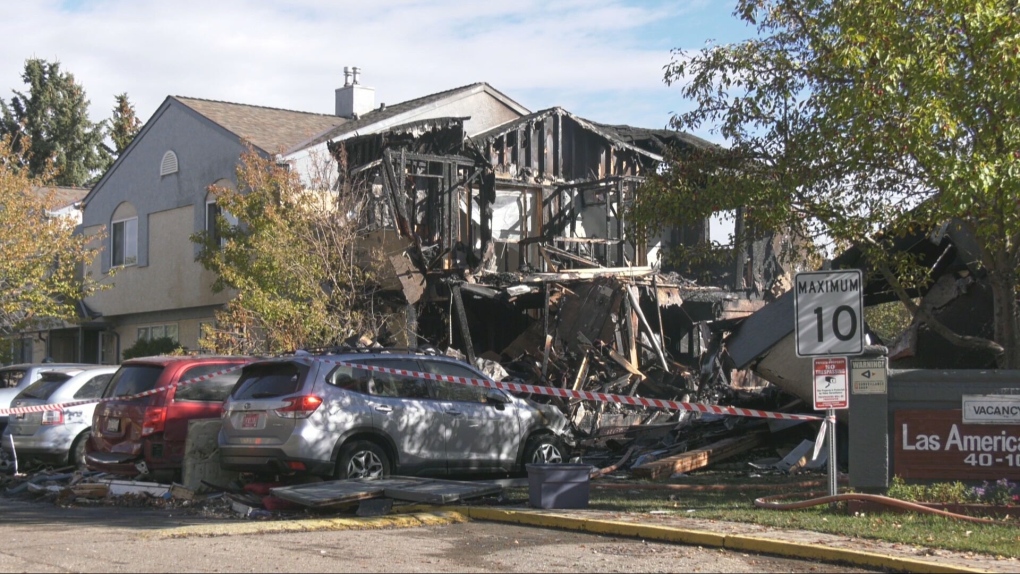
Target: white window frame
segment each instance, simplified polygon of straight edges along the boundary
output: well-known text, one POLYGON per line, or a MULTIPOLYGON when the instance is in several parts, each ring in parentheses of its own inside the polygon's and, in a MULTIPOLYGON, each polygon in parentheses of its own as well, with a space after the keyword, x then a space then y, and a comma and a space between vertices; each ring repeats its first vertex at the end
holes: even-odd
POLYGON ((163 337, 169 337, 179 344, 179 328, 177 323, 168 323, 164 324, 156 324, 137 328, 136 334, 137 334, 136 340, 150 340, 163 337))
POLYGON ((111 242, 111 266, 118 267, 136 265, 138 258, 138 219, 136 216, 127 218, 112 221, 110 238, 111 242), (118 225, 123 225, 123 243, 122 248, 121 261, 117 261, 116 238, 117 234, 116 229, 118 225))

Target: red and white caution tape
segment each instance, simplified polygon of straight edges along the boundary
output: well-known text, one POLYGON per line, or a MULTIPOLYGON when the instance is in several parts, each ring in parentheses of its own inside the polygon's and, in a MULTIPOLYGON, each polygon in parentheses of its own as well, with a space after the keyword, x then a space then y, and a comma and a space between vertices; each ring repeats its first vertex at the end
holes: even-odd
POLYGON ((488 379, 480 379, 442 375, 347 362, 315 358, 318 360, 352 368, 374 371, 408 377, 505 390, 520 393, 529 393, 560 397, 656 408, 725 415, 799 421, 820 421, 825 418, 820 416, 780 413, 751 409, 681 402, 584 391, 577 391, 555 387, 495 381, 488 379))
POLYGON ((13 408, 0 408, 0 416, 5 416, 13 414, 32 413, 64 409, 84 405, 115 401, 126 401, 153 395, 172 388, 184 386, 208 380, 213 378, 242 368, 244 364, 232 366, 222 370, 156 388, 133 395, 127 396, 120 396, 60 403, 36 405, 13 408))
MULTIPOLYGON (((701 413, 796 421, 822 421, 825 417, 810 415, 782 413, 734 407, 711 405, 584 391, 577 391, 555 387, 496 381, 489 379, 481 379, 443 375, 319 358, 310 359, 358 369, 381 372, 400 376, 489 388, 521 393, 531 393, 570 399, 576 399, 701 413)), ((159 393, 174 387, 189 385, 240 369, 244 365, 237 365, 223 370, 128 396, 86 400, 64 403, 0 409, 0 416, 56 410, 94 403, 131 400, 159 393)))

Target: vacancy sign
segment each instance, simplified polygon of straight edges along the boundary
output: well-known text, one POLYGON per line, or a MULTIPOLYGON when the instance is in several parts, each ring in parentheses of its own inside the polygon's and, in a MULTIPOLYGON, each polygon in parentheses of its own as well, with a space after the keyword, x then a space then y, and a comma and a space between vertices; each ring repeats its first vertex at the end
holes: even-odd
POLYGON ((814 410, 848 409, 848 362, 846 357, 813 358, 813 386, 814 410))

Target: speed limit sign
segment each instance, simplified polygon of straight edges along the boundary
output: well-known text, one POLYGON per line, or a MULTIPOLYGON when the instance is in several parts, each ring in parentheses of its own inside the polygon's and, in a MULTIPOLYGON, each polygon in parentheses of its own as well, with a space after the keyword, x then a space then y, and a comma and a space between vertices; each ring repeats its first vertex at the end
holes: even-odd
POLYGON ((855 270, 804 272, 795 275, 796 352, 799 357, 834 355, 858 355, 863 352, 864 340, 863 311, 863 279, 861 271, 855 270))

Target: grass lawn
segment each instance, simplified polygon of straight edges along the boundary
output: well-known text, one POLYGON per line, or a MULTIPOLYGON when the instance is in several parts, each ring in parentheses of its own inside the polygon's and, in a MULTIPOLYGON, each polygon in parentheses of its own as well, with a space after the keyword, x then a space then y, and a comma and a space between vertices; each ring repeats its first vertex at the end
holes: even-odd
MULTIPOLYGON (((681 485, 679 489, 599 488, 599 482, 591 483, 589 508, 638 513, 657 511, 687 517, 752 523, 771 527, 807 530, 950 550, 1020 558, 1020 516, 1009 517, 996 524, 981 524, 925 514, 884 512, 848 515, 844 502, 833 509, 827 504, 796 510, 777 510, 757 508, 753 505, 756 498, 780 495, 793 495, 784 503, 827 495, 826 476, 822 474, 748 476, 748 472, 700 471, 684 477, 661 482, 626 480, 621 484, 644 485, 681 485), (819 486, 804 486, 805 481, 817 481, 819 486)), ((507 494, 515 500, 528 499, 527 488, 510 490, 507 494)), ((840 486, 840 493, 851 492, 844 486, 840 486)))

